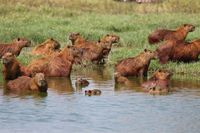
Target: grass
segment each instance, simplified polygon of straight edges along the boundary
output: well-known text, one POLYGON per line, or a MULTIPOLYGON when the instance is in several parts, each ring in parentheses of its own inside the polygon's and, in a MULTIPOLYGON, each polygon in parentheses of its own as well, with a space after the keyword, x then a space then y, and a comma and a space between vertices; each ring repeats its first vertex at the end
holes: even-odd
MULTIPOLYGON (((113 33, 119 35, 121 38, 120 44, 115 46, 114 47, 109 57, 108 65, 112 66, 120 59, 136 55, 146 48, 153 50, 156 49, 156 46, 150 46, 147 41, 148 34, 153 30, 157 28, 168 28, 173 29, 184 23, 190 23, 197 26, 195 32, 189 34, 187 39, 190 40, 200 37, 200 30, 199 26, 200 20, 200 2, 191 0, 167 0, 162 3, 154 4, 144 4, 140 5, 135 3, 125 3, 115 2, 111 0, 56 0, 42 0, 44 1, 37 0, 33 1, 29 0, 0 0, 0 40, 3 42, 8 42, 17 37, 26 37, 32 41, 33 46, 44 41, 46 39, 52 37, 61 42, 63 46, 70 43, 68 36, 70 32, 79 32, 86 38, 92 40, 97 40, 102 36, 108 33, 113 33)), ((187 64, 181 63, 170 63, 165 65, 161 65, 156 61, 152 61, 150 67, 150 71, 154 71, 158 68, 165 68, 177 73, 193 75, 200 75, 199 62, 187 64)), ((23 53, 17 58, 24 64, 28 64, 33 57, 26 53, 31 50, 23 49, 23 53)))

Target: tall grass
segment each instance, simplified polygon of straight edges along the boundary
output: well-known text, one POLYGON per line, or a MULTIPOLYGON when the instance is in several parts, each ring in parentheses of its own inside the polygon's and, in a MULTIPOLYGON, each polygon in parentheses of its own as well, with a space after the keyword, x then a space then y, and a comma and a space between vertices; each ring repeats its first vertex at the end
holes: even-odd
MULTIPOLYGON (((200 30, 199 25, 200 21, 199 17, 200 1, 186 0, 165 0, 164 2, 156 4, 147 4, 125 3, 117 2, 110 0, 36 0, 0 0, 0 40, 2 41, 8 42, 17 37, 21 37, 22 36, 32 40, 34 46, 48 38, 52 37, 61 42, 63 46, 70 43, 68 36, 70 32, 79 32, 86 38, 92 40, 97 40, 104 35, 108 33, 113 33, 120 36, 121 40, 119 45, 114 45, 114 48, 110 54, 108 64, 113 65, 120 59, 136 55, 146 48, 153 50, 156 49, 156 46, 150 46, 147 41, 148 34, 153 30, 157 28, 168 28, 173 29, 184 23, 190 23, 196 25, 197 27, 195 32, 189 34, 186 40, 190 40, 200 37, 200 30)), ((168 69, 176 73, 200 74, 199 63, 184 64, 170 63, 166 65, 161 65, 156 61, 151 62, 150 70, 152 71, 160 67, 168 69)), ((27 55, 28 51, 23 50, 23 52, 18 58, 24 64, 28 64, 32 57, 33 56, 27 55)))

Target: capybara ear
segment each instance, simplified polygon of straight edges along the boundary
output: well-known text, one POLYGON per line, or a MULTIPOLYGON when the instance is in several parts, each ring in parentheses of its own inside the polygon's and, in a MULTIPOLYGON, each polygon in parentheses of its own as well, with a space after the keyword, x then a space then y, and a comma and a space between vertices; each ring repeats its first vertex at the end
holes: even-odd
POLYGON ((145 49, 144 48, 144 52, 147 52, 149 50, 145 49))
POLYGON ((53 41, 54 40, 52 37, 49 39, 53 41))
POLYGON ((110 34, 105 35, 108 36, 110 36, 110 34))
POLYGON ((80 35, 80 33, 76 33, 76 35, 80 35))
POLYGON ((20 38, 18 36, 17 41, 20 41, 20 38))
POLYGON ((189 24, 183 24, 184 28, 185 27, 189 24))

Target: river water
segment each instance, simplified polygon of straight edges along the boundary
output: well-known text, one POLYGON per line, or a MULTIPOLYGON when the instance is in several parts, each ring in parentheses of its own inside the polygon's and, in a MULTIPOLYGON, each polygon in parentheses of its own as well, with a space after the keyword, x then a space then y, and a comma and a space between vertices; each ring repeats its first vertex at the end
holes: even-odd
POLYGON ((48 79, 49 87, 47 95, 35 94, 17 94, 7 93, 3 86, 3 83, 0 84, 0 133, 79 133, 199 133, 200 121, 200 84, 199 80, 189 80, 181 78, 174 78, 171 82, 171 86, 174 91, 168 95, 156 96, 141 92, 139 85, 142 81, 137 79, 131 79, 131 84, 127 86, 119 85, 115 85, 113 78, 113 70, 103 67, 80 71, 74 71, 72 74, 71 79, 63 78, 52 78, 48 79), (75 88, 75 78, 81 76, 89 80, 90 84, 88 87, 81 89, 75 88), (102 94, 99 96, 85 96, 83 91, 89 89, 98 89, 102 90, 102 94))

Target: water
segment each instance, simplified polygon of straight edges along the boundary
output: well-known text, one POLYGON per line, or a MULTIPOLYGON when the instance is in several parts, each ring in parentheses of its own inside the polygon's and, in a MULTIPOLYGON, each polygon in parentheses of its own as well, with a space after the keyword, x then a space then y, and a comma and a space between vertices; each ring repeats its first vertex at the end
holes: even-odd
POLYGON ((111 69, 96 68, 92 70, 78 71, 72 73, 71 80, 64 78, 55 78, 47 79, 50 87, 46 96, 42 96, 37 94, 30 94, 22 95, 7 93, 3 88, 3 84, 1 84, 0 95, 0 133, 36 133, 40 132, 45 133, 62 133, 60 132, 69 133, 199 133, 200 122, 200 85, 199 81, 190 81, 182 79, 175 79, 171 82, 174 92, 168 95, 162 96, 154 96, 141 92, 139 86, 140 80, 132 79, 133 83, 129 86, 116 86, 114 83, 111 69), (75 80, 77 76, 81 76, 85 77, 90 81, 90 85, 82 90, 78 89, 74 86, 75 80), (102 96, 85 96, 83 92, 86 89, 96 89, 94 88, 102 90, 102 96))

